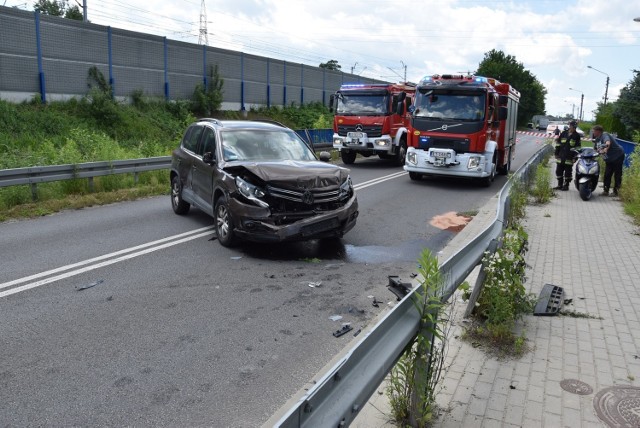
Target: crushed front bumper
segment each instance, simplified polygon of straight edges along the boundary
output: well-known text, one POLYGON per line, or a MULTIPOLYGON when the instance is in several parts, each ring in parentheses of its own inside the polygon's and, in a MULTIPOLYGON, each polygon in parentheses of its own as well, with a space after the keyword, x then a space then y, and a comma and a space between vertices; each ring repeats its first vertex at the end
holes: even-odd
POLYGON ((336 210, 328 211, 287 224, 281 225, 274 224, 269 208, 261 208, 246 204, 234 198, 230 199, 229 205, 234 225, 234 233, 240 238, 248 241, 261 242, 274 242, 297 241, 334 237, 341 237, 354 227, 359 213, 357 199, 355 193, 344 206, 336 210))

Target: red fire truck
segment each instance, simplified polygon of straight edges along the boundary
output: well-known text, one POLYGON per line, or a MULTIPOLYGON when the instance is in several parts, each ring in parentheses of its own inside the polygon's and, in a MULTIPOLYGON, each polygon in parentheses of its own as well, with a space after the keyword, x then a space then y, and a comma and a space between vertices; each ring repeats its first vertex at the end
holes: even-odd
POLYGON ((415 96, 416 84, 406 83, 390 84, 343 84, 338 91, 330 96, 330 110, 335 112, 333 126, 333 147, 340 151, 342 160, 346 164, 353 164, 358 153, 365 157, 377 155, 382 159, 393 159, 399 166, 404 164, 407 146, 407 127, 410 115, 409 110, 415 96))
POLYGON ((517 113, 520 93, 508 83, 502 83, 493 78, 461 75, 435 75, 425 77, 418 85, 414 103, 411 107, 410 131, 405 168, 412 180, 418 180, 423 176, 452 176, 476 179, 488 187, 494 179, 497 172, 505 175, 509 172, 515 151, 517 113))

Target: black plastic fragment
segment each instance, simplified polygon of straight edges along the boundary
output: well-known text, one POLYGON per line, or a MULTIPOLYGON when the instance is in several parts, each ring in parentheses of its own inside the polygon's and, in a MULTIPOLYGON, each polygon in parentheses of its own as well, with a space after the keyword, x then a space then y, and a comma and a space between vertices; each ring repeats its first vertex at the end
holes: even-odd
POLYGON ((539 316, 548 316, 557 315, 562 307, 564 292, 563 288, 552 284, 545 284, 541 292, 534 310, 534 315, 539 316))
POLYGON ((389 276, 389 285, 386 287, 396 296, 398 301, 405 297, 410 292, 412 288, 412 284, 408 283, 402 282, 399 276, 389 276))
POLYGON ((98 280, 90 284, 77 288, 78 291, 87 290, 85 289, 91 288, 104 282, 104 280, 100 279, 102 280, 98 280))
POLYGON ((339 337, 347 333, 353 329, 353 327, 352 326, 347 324, 348 325, 344 325, 341 329, 334 332, 333 334, 335 337, 339 337))

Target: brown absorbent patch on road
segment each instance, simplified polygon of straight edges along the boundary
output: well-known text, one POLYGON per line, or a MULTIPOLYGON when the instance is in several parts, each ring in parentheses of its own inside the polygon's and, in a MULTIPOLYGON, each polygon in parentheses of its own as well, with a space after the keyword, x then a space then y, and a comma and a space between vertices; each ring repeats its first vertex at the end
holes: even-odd
POLYGON ((456 233, 460 231, 471 221, 471 217, 459 215, 455 212, 449 212, 442 215, 438 215, 433 217, 430 222, 431 225, 438 228, 456 233))

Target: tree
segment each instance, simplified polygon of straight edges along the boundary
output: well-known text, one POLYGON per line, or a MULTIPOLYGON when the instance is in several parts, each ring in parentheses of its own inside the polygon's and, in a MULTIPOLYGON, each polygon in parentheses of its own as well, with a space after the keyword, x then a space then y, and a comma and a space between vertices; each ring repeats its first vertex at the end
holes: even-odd
POLYGON ((545 114, 545 104, 544 99, 547 93, 546 89, 530 71, 526 70, 522 64, 516 61, 515 57, 494 49, 486 53, 477 70, 476 74, 483 76, 495 78, 502 82, 509 83, 520 92, 521 96, 519 105, 517 122, 518 126, 525 126, 535 114, 545 114))
POLYGON ((219 110, 222 104, 223 98, 223 88, 224 80, 219 74, 217 63, 215 66, 210 66, 209 78, 207 80, 206 85, 203 83, 197 85, 192 96, 192 109, 197 113, 203 114, 208 116, 219 110))
POLYGON ((69 19, 78 20, 82 21, 84 16, 77 5, 71 6, 68 5, 68 0, 37 0, 33 7, 35 11, 46 15, 62 17, 69 19))
POLYGON ((627 138, 625 125, 620 120, 618 116, 614 113, 615 111, 617 102, 611 102, 606 105, 599 103, 596 111, 595 122, 603 127, 608 132, 615 134, 619 137, 624 139, 627 138))
POLYGON ((325 63, 318 64, 320 68, 324 68, 330 70, 339 70, 341 69, 341 65, 339 65, 337 60, 330 60, 325 63))
POLYGON ((74 5, 74 6, 67 8, 64 15, 65 18, 74 20, 83 21, 84 19, 83 13, 80 9, 78 5, 74 5))
POLYGON ((640 70, 633 70, 634 76, 630 82, 626 86, 621 89, 620 94, 617 100, 613 105, 613 115, 618 118, 625 128, 627 136, 632 136, 636 131, 640 131, 640 70))

